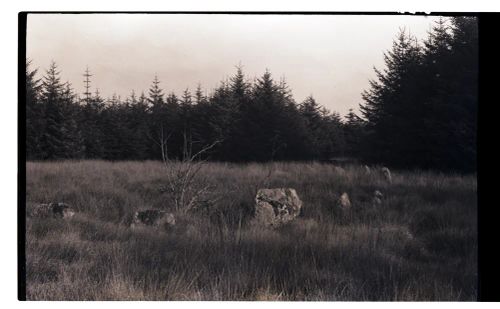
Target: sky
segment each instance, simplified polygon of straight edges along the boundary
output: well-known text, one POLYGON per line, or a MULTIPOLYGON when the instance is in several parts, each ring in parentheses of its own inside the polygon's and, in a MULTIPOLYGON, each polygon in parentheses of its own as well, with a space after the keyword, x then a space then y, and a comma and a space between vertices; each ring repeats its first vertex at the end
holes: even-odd
POLYGON ((27 56, 42 76, 53 60, 57 63, 63 81, 69 81, 77 93, 84 93, 83 75, 87 65, 92 75, 91 80, 92 93, 97 87, 103 97, 110 97, 115 93, 124 99, 133 90, 138 94, 148 90, 156 74, 165 93, 174 92, 179 95, 188 87, 193 93, 199 82, 208 95, 223 80, 234 74, 237 65, 242 65, 246 75, 250 80, 260 77, 268 68, 276 80, 284 77, 292 90, 295 100, 299 103, 312 94, 317 102, 330 110, 345 115, 351 107, 358 112, 362 91, 369 88, 369 80, 375 77, 373 67, 384 68, 383 53, 391 48, 393 40, 400 28, 404 28, 421 40, 425 39, 436 17, 385 15, 372 16, 360 15, 206 15, 182 14, 178 15, 158 14, 29 14, 27 24, 27 56))

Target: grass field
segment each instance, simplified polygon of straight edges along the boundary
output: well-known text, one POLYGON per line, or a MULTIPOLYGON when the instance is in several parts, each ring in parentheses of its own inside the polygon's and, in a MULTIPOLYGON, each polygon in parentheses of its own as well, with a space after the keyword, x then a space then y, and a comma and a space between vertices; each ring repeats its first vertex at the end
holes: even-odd
POLYGON ((71 220, 45 218, 27 218, 27 298, 31 300, 348 300, 352 301, 371 300, 423 301, 428 300, 477 300, 477 184, 475 176, 446 175, 428 172, 392 172, 393 182, 389 184, 376 174, 367 175, 360 166, 345 167, 345 172, 327 164, 311 163, 235 164, 209 163, 200 172, 199 181, 213 184, 212 193, 218 201, 206 209, 177 214, 177 224, 174 230, 166 232, 151 229, 133 230, 128 227, 133 211, 143 208, 161 208, 173 210, 168 197, 158 189, 166 182, 164 167, 158 162, 67 161, 47 163, 27 162, 27 208, 34 203, 64 202, 73 206, 78 212, 71 220), (293 187, 303 202, 303 214, 291 224, 275 231, 249 226, 257 188, 293 187), (343 211, 336 203, 343 191, 348 193, 352 203, 351 211, 343 211), (374 207, 370 201, 375 189, 385 194, 382 205, 374 207))

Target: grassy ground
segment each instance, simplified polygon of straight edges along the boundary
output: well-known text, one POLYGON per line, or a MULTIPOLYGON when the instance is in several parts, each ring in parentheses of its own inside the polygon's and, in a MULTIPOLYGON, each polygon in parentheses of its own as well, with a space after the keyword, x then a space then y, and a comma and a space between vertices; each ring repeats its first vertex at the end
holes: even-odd
POLYGON ((477 300, 477 184, 475 176, 444 175, 426 172, 393 172, 393 183, 389 184, 377 175, 366 175, 361 167, 348 167, 342 172, 330 165, 289 163, 235 165, 211 163, 201 170, 200 181, 214 184, 213 193, 219 200, 208 209, 177 215, 178 223, 174 230, 166 232, 149 229, 132 230, 127 227, 134 210, 148 207, 172 209, 169 199, 159 189, 166 181, 162 165, 157 162, 69 162, 27 163, 27 206, 43 202, 65 202, 75 207, 78 213, 71 221, 37 218, 27 218, 27 298, 33 300, 401 300, 477 300), (303 215, 293 223, 278 230, 255 228, 249 225, 256 189, 263 187, 294 187, 304 203, 303 215), (344 192, 349 193, 353 208, 346 212, 337 206, 336 199, 344 192), (383 204, 374 208, 371 201, 374 189, 384 193, 383 204))

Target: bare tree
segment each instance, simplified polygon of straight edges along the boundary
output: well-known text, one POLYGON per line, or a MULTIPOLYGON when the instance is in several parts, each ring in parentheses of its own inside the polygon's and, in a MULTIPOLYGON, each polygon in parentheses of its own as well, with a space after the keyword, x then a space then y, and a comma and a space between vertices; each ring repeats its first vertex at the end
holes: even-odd
MULTIPOLYGON (((200 180, 200 171, 205 165, 207 159, 202 159, 203 154, 205 154, 215 146, 221 142, 218 140, 209 145, 203 147, 197 152, 192 155, 192 147, 193 141, 186 141, 186 133, 184 136, 183 156, 180 161, 168 159, 168 140, 172 134, 165 134, 162 127, 158 140, 154 141, 161 149, 163 166, 165 167, 167 179, 167 184, 162 187, 162 191, 168 194, 172 200, 176 211, 183 213, 188 212, 194 208, 204 199, 208 199, 213 187, 206 183, 200 180)), ((212 196, 211 200, 213 203, 214 199, 212 196)))
POLYGON ((162 160, 164 162, 168 161, 168 157, 167 148, 168 150, 167 144, 168 140, 172 134, 172 133, 165 135, 163 127, 163 124, 162 124, 159 131, 158 138, 155 139, 155 138, 148 134, 147 135, 155 144, 159 146, 161 150, 162 160))

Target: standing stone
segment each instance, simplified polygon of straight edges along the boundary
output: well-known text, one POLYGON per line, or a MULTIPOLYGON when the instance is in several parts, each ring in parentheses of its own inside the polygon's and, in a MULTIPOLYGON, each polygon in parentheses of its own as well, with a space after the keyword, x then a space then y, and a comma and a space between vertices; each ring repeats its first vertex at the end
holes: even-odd
POLYGON ((255 201, 256 202, 254 223, 266 226, 278 227, 287 223, 299 216, 302 205, 302 202, 293 188, 275 188, 273 189, 259 189, 256 196, 255 201))
POLYGON ((351 204, 348 194, 345 192, 340 196, 339 200, 339 204, 341 208, 345 210, 350 209, 352 205, 351 204))
POLYGON ((379 190, 375 190, 374 193, 372 201, 373 206, 378 206, 382 204, 383 195, 379 190))
POLYGON ((386 167, 382 167, 381 171, 385 180, 390 183, 392 183, 392 178, 390 170, 386 167))

